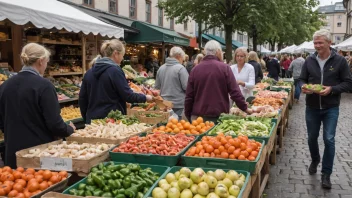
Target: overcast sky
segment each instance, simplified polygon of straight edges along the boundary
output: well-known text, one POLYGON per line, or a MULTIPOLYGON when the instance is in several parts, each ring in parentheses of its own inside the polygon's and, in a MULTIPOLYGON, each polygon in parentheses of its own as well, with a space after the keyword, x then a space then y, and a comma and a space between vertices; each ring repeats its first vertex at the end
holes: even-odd
POLYGON ((342 0, 319 0, 320 2, 320 4, 321 6, 326 5, 331 5, 331 1, 333 5, 335 3, 338 2, 342 2, 342 0))

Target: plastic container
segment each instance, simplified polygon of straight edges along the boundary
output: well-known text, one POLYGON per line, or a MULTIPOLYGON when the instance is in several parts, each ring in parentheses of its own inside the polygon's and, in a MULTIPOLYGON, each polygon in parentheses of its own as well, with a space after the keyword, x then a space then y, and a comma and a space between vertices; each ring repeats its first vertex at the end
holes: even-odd
MULTIPOLYGON (((191 142, 181 151, 176 155, 174 156, 168 156, 153 154, 138 154, 128 153, 112 152, 114 148, 118 147, 119 145, 115 147, 114 147, 109 151, 109 155, 112 161, 119 162, 135 163, 156 165, 169 166, 171 167, 176 165, 180 160, 182 155, 188 150, 193 143, 197 141, 199 137, 195 135, 195 139, 191 142)), ((146 136, 146 133, 144 133, 139 136, 146 136)))
MULTIPOLYGON (((165 177, 167 173, 170 168, 165 166, 149 165, 143 164, 139 164, 142 169, 151 168, 152 171, 155 172, 159 173, 160 176, 158 180, 155 182, 144 196, 144 198, 146 198, 148 194, 149 194, 153 191, 151 190, 154 189, 160 180, 165 177)), ((84 178, 68 188, 64 191, 63 190, 63 194, 69 194, 69 190, 73 189, 77 189, 80 183, 86 183, 87 177, 86 177, 84 178)), ((113 162, 115 163, 113 164, 129 164, 127 163, 113 162)), ((105 164, 109 162, 104 163, 105 164)))
MULTIPOLYGON (((237 173, 241 173, 241 174, 245 175, 246 179, 243 186, 240 191, 239 196, 238 194, 237 198, 242 198, 243 194, 244 191, 249 182, 250 174, 249 172, 241 170, 235 170, 237 173)), ((178 171, 184 167, 178 166, 174 166, 168 170, 166 174, 169 173, 174 173, 178 171)), ((219 168, 202 168, 205 172, 210 171, 214 171, 219 168)), ((152 197, 152 190, 155 188, 151 189, 149 194, 147 194, 147 197, 152 197)), ((192 171, 197 167, 186 167, 188 168, 192 171)), ((230 169, 221 169, 224 170, 226 172, 228 172, 230 169)), ((232 169, 230 170, 234 170, 234 169, 230 168, 232 169)))
MULTIPOLYGON (((242 170, 252 173, 255 171, 256 165, 259 160, 263 150, 265 143, 264 141, 260 141, 256 140, 262 143, 262 146, 258 154, 257 158, 253 161, 242 160, 232 159, 214 158, 208 157, 198 157, 188 156, 182 155, 182 158, 186 166, 193 167, 217 168, 225 169, 242 170)), ((192 145, 196 144, 196 142, 192 145)))

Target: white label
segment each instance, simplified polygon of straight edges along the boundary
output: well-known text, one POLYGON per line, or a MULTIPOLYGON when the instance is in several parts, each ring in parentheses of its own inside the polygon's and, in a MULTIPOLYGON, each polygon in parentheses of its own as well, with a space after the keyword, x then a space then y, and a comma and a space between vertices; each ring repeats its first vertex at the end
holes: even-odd
POLYGON ((44 169, 55 170, 57 171, 62 170, 69 171, 73 171, 72 164, 72 159, 70 158, 64 158, 46 157, 42 157, 40 158, 41 168, 44 169))

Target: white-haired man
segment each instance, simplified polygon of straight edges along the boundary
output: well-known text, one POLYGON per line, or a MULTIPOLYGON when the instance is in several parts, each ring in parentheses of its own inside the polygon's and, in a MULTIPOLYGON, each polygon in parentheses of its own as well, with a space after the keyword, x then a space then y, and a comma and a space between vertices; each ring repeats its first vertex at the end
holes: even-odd
POLYGON ((221 113, 228 113, 230 104, 229 99, 229 94, 231 98, 241 110, 251 113, 251 111, 247 109, 247 105, 229 65, 222 62, 223 56, 220 44, 212 39, 205 46, 205 53, 206 55, 200 63, 195 67, 193 69, 190 75, 186 92, 185 109, 185 116, 190 120, 194 120, 197 116, 201 116, 206 121, 211 121, 216 122, 221 113))
POLYGON ((304 84, 319 84, 323 86, 323 90, 318 93, 314 93, 306 89, 304 85, 302 87, 302 92, 306 94, 306 121, 308 136, 308 143, 312 161, 309 167, 309 174, 315 174, 320 161, 320 157, 318 140, 321 123, 323 123, 323 138, 325 146, 322 163, 322 188, 331 189, 330 175, 332 174, 335 152, 335 136, 339 113, 339 106, 341 95, 341 93, 351 90, 352 84, 352 80, 346 59, 344 57, 340 56, 330 47, 331 43, 330 32, 327 30, 319 30, 313 34, 313 40, 316 51, 312 56, 308 57, 303 65, 299 80, 304 84))
POLYGON ((186 89, 189 75, 186 69, 182 64, 184 60, 185 56, 185 52, 179 47, 173 47, 170 51, 170 56, 166 60, 165 64, 160 67, 157 73, 155 87, 160 90, 161 97, 166 100, 173 102, 174 107, 173 109, 174 113, 178 115, 180 120, 184 109, 185 93, 186 89))

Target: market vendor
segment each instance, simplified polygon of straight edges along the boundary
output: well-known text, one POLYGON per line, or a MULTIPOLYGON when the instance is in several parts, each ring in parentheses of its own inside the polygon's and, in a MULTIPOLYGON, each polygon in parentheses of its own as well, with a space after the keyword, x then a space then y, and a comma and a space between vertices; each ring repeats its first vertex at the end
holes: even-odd
POLYGON ((100 52, 102 56, 97 56, 93 61, 93 66, 85 75, 82 84, 79 96, 79 103, 82 116, 86 123, 90 123, 92 119, 104 119, 111 110, 119 110, 126 116, 126 102, 131 103, 144 103, 147 101, 153 101, 153 96, 136 93, 135 94, 129 86, 124 73, 120 66, 122 60, 125 53, 124 45, 117 39, 106 41, 102 44, 100 52))
POLYGON ((16 168, 16 157, 15 153, 20 150, 55 141, 57 137, 66 137, 72 134, 75 128, 73 124, 67 125, 63 120, 60 114, 60 108, 55 88, 50 81, 42 77, 49 61, 50 52, 42 46, 31 42, 22 48, 21 59, 24 65, 21 71, 16 75, 4 82, 0 89, 0 129, 4 132, 5 138, 5 164, 12 168, 16 168))

